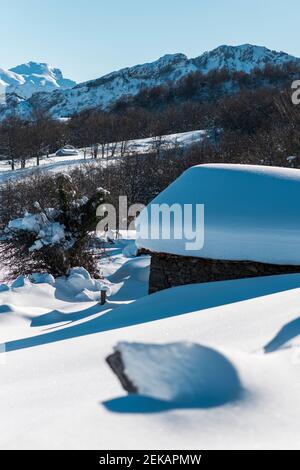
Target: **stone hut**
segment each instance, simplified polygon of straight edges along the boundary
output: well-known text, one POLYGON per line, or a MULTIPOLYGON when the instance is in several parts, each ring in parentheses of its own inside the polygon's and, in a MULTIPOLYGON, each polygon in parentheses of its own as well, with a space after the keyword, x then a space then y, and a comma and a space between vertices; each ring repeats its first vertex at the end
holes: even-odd
POLYGON ((137 221, 137 242, 140 253, 151 254, 150 293, 176 286, 187 284, 296 273, 300 273, 300 170, 294 169, 259 166, 215 164, 194 166, 188 170, 156 198, 142 213, 137 221))

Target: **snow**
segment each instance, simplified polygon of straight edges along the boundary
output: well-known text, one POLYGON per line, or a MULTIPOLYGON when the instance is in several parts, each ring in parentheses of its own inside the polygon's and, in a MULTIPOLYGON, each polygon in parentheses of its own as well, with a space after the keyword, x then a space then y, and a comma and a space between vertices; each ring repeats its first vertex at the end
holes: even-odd
POLYGON ((109 296, 110 294, 110 285, 109 281, 104 281, 96 279, 92 279, 90 275, 84 268, 80 267, 81 268, 72 268, 69 273, 67 279, 65 283, 65 288, 69 290, 78 302, 95 301, 99 301, 101 297, 101 291, 105 290, 109 296))
POLYGON ((133 140, 128 142, 127 149, 127 153, 148 153, 156 149, 158 145, 163 149, 171 148, 175 145, 184 147, 190 145, 201 142, 207 135, 207 132, 204 130, 196 130, 182 133, 177 133, 168 135, 164 135, 160 137, 153 137, 142 139, 133 140))
POLYGON ((9 287, 5 284, 0 284, 0 292, 4 292, 9 290, 9 287))
POLYGON ((249 74, 255 68, 263 68, 266 64, 277 65, 282 65, 291 62, 299 63, 299 59, 283 52, 274 51, 262 46, 247 44, 242 44, 244 45, 234 46, 222 45, 211 51, 206 52, 196 59, 198 68, 199 66, 205 74, 212 70, 226 68, 232 71, 241 71, 249 74))
POLYGON ((11 286, 12 290, 14 290, 18 289, 22 287, 25 288, 26 286, 30 286, 30 284, 31 284, 29 279, 21 275, 13 282, 11 286))
POLYGON ((30 281, 36 284, 41 284, 45 283, 47 284, 54 285, 55 284, 55 280, 53 276, 51 274, 45 273, 32 273, 30 276, 30 281))
MULTIPOLYGON (((296 338, 293 348, 281 349, 271 354, 263 354, 263 347, 277 334, 281 327, 298 317, 299 276, 278 277, 272 289, 272 282, 262 279, 255 283, 250 280, 221 283, 209 287, 216 295, 209 309, 202 300, 208 285, 183 287, 147 297, 128 305, 124 303, 104 308, 92 303, 80 305, 58 300, 50 286, 32 286, 32 291, 23 293, 22 308, 16 304, 21 301, 12 294, 2 294, 4 305, 15 303, 11 310, 2 314, 2 326, 9 329, 9 318, 17 325, 10 334, 18 338, 7 342, 6 364, 1 369, 2 393, 6 400, 1 400, 1 448, 158 448, 298 448, 298 424, 300 412, 298 396, 299 366, 293 359, 300 341, 296 338), (153 398, 153 391, 148 391, 149 397, 141 396, 127 397, 103 360, 120 339, 154 344, 193 341, 195 345, 186 357, 196 368, 196 361, 205 377, 203 397, 199 399, 199 376, 195 377, 195 387, 197 398, 192 410, 186 404, 186 396, 192 389, 179 385, 180 367, 168 373, 176 380, 173 391, 167 378, 163 401, 153 398), (212 382, 207 382, 208 366, 205 371, 205 360, 211 359, 210 363, 211 369, 224 374, 224 368, 217 369, 225 356, 237 372, 245 394, 217 406, 205 406, 205 397, 217 384, 219 392, 223 394, 222 375, 211 376, 212 382), (245 294, 234 304, 234 292, 238 291, 237 283, 243 282, 245 294), (229 289, 233 298, 228 305, 222 305, 229 289), (31 323, 20 318, 22 311, 31 317, 31 323), (181 404, 174 402, 179 393, 181 404), (158 311, 162 319, 157 320, 158 311)), ((173 354, 174 346, 168 346, 160 361, 166 366, 173 354)), ((146 354, 147 367, 152 359, 146 354)), ((158 374, 153 362, 152 374, 158 374)), ((223 381, 226 390, 228 383, 223 381)))
MULTIPOLYGON (((92 291, 88 289, 83 289, 82 291, 77 294, 76 293, 75 299, 76 301, 81 302, 87 302, 91 301, 95 302, 99 302, 101 298, 101 293, 98 291, 92 291)), ((103 290, 105 289, 100 289, 103 290)))
POLYGON ((155 252, 163 252, 189 256, 227 260, 249 260, 268 263, 295 265, 300 265, 300 221, 299 217, 300 185, 300 170, 293 169, 257 166, 219 164, 197 166, 189 169, 154 200, 137 220, 137 245, 155 252), (171 218, 171 239, 165 239, 162 232, 169 220, 156 217, 151 209, 162 204, 172 205, 177 203, 184 214, 186 204, 192 205, 192 218, 171 218), (198 234, 202 225, 202 219, 196 219, 196 204, 204 205, 204 244, 190 248, 188 235, 194 232, 197 224, 198 234), (176 238, 176 230, 182 233, 181 237, 176 238), (151 235, 156 232, 157 238, 151 235))
MULTIPOLYGON (((1 339, 6 349, 1 355, 0 445, 1 449, 217 449, 299 449, 298 431, 300 415, 299 392, 300 370, 299 366, 300 328, 299 316, 300 274, 184 286, 147 296, 149 268, 149 257, 127 258, 122 254, 127 242, 124 238, 107 247, 110 256, 104 260, 103 273, 112 290, 106 305, 101 306, 98 301, 77 301, 66 279, 44 278, 44 283, 20 282, 20 287, 0 289, 0 309, 1 339), (140 385, 142 394, 128 396, 104 360, 116 347, 121 347, 126 356, 126 367, 140 385)), ((91 276, 79 267, 72 272, 89 282, 91 276)))
POLYGON ((58 222, 53 222, 47 218, 46 213, 40 212, 41 213, 34 214, 26 213, 24 217, 16 219, 10 221, 6 230, 8 238, 12 233, 19 232, 30 232, 36 234, 37 238, 38 238, 28 250, 32 252, 40 249, 47 245, 55 245, 65 240, 65 227, 58 222))

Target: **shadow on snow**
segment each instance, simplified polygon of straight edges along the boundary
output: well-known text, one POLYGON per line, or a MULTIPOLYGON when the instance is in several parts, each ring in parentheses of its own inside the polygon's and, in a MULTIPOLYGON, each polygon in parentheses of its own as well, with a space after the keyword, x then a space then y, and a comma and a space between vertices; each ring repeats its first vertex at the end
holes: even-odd
POLYGON ((34 347, 78 337, 142 324, 180 315, 196 312, 206 309, 268 295, 288 290, 299 288, 300 282, 300 274, 293 275, 275 276, 261 278, 241 279, 241 280, 183 286, 159 292, 150 296, 146 296, 126 305, 115 302, 108 302, 104 308, 97 304, 83 311, 67 314, 55 311, 46 314, 35 319, 32 325, 54 324, 60 322, 70 322, 64 328, 27 338, 7 342, 5 346, 6 352, 34 347), (72 323, 87 318, 87 320, 78 324, 72 325, 72 323), (88 318, 95 315, 98 315, 94 318, 88 318))

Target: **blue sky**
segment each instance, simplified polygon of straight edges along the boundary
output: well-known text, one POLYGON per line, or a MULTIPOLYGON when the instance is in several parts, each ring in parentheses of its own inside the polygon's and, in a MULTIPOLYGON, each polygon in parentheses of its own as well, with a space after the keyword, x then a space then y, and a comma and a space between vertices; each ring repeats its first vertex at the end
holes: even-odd
POLYGON ((222 44, 232 44, 253 43, 288 52, 300 56, 299 26, 300 16, 300 4, 299 0, 157 0, 1 0, 1 16, 0 67, 7 68, 30 60, 46 62, 61 68, 67 77, 80 81, 96 78, 106 73, 123 67, 154 60, 166 53, 183 52, 191 58, 222 44))

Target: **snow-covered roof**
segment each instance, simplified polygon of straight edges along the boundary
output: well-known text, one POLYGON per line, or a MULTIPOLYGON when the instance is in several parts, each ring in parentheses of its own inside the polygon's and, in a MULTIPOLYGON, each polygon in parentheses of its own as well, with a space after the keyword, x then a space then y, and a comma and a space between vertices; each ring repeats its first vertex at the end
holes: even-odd
MULTIPOLYGON (((300 170, 274 167, 223 164, 198 165, 189 169, 155 199, 139 217, 137 223, 137 243, 139 247, 153 251, 188 256, 227 260, 249 260, 268 263, 281 264, 300 265, 300 170), (187 249, 188 240, 184 233, 181 239, 164 239, 161 230, 166 222, 152 216, 151 210, 155 204, 180 205, 183 210, 185 204, 204 204, 204 246, 196 250, 187 249), (158 239, 151 238, 150 230, 158 229, 159 235, 158 239), (145 235, 145 221, 147 217, 149 222, 149 233, 145 235)), ((196 227, 201 232, 200 219, 196 220, 194 209, 190 229, 196 227)), ((174 236, 174 229, 180 229, 180 221, 171 218, 171 232, 174 236)))

